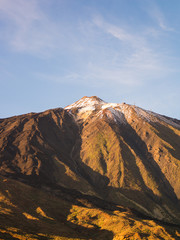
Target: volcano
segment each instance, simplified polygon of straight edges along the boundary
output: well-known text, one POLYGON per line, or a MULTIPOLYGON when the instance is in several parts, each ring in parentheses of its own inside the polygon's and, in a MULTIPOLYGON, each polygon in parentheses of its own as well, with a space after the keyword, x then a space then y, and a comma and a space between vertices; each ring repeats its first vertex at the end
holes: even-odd
POLYGON ((122 103, 107 103, 95 96, 89 97, 85 96, 76 102, 64 108, 58 108, 39 113, 31 113, 4 119, 0 119, 0 198, 0 235, 4 240, 10 237, 21 240, 24 235, 28 239, 52 239, 56 237, 62 239, 179 239, 180 212, 180 121, 175 119, 152 112, 133 105, 122 103))

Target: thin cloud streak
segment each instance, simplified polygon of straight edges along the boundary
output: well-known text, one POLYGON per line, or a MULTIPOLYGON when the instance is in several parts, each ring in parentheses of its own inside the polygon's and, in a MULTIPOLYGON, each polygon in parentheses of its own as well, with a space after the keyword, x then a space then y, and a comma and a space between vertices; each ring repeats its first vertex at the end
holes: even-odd
POLYGON ((61 38, 60 30, 57 24, 55 24, 47 18, 47 16, 43 13, 38 5, 38 1, 36 0, 27 1, 21 0, 0 0, 0 5, 1 19, 5 22, 6 26, 4 32, 7 37, 7 39, 13 50, 18 51, 27 52, 31 54, 37 54, 48 55, 51 51, 57 47, 57 39, 61 38))
POLYGON ((137 36, 134 34, 129 32, 122 27, 117 26, 109 23, 105 21, 104 20, 101 16, 95 16, 92 21, 94 24, 95 25, 101 29, 105 31, 104 32, 109 34, 113 36, 115 38, 125 43, 129 43, 132 47, 137 47, 141 45, 141 46, 145 44, 144 39, 143 37, 137 36))
POLYGON ((160 28, 165 31, 174 31, 174 29, 169 27, 168 27, 166 23, 163 15, 159 10, 159 9, 156 8, 149 14, 152 15, 153 18, 156 19, 157 22, 160 28))
POLYGON ((156 23, 161 30, 169 32, 176 31, 173 28, 169 27, 164 15, 160 10, 158 7, 157 3, 156 2, 151 0, 152 1, 147 1, 147 2, 149 6, 148 9, 146 5, 146 11, 153 20, 155 20, 156 23))
MULTIPOLYGON (((130 50, 126 52, 127 53, 122 52, 122 44, 117 51, 119 51, 119 56, 113 64, 109 61, 107 68, 104 68, 104 75, 103 70, 100 66, 100 70, 96 70, 99 68, 94 68, 96 73, 96 77, 102 76, 106 79, 108 78, 117 82, 119 78, 119 83, 123 84, 132 85, 136 85, 142 84, 147 81, 154 79, 161 79, 174 69, 168 68, 166 62, 167 58, 160 50, 158 51, 150 44, 147 38, 146 32, 142 33, 140 38, 139 33, 135 33, 131 31, 127 31, 125 28, 108 23, 100 16, 96 16, 92 21, 94 24, 96 26, 106 34, 109 34, 116 39, 130 50), (115 69, 114 66, 118 66, 115 69)), ((111 51, 111 49, 107 49, 107 51, 111 51)))
MULTIPOLYGON (((95 39, 99 32, 102 32, 102 37, 107 40, 107 34, 118 41, 116 53, 113 46, 102 46, 103 50, 98 57, 94 58, 91 62, 91 52, 99 52, 99 46, 93 45, 91 42, 83 43, 82 48, 82 52, 87 54, 87 61, 81 63, 81 68, 78 70, 71 70, 66 74, 59 73, 46 76, 44 74, 40 75, 42 79, 62 83, 66 82, 74 84, 85 85, 89 85, 89 82, 96 86, 104 86, 113 83, 118 85, 116 86, 142 86, 149 82, 160 81, 171 73, 176 70, 168 67, 168 57, 161 50, 157 50, 150 42, 146 32, 147 31, 142 32, 140 37, 138 32, 131 31, 119 26, 107 22, 100 16, 96 16, 90 21, 84 23, 84 26, 81 25, 81 38, 83 35, 83 31, 85 31, 86 38, 90 39, 93 35, 95 39), (123 49, 125 47, 129 50, 124 52, 123 49), (113 58, 114 54, 117 56, 113 58)), ((79 38, 80 44, 82 40, 79 38)))
MULTIPOLYGON (((7 21, 7 26, 11 25, 15 26, 15 30, 11 33, 12 28, 7 28, 9 35, 8 40, 14 50, 40 56, 51 56, 56 52, 56 58, 60 56, 65 45, 71 54, 68 58, 73 58, 73 53, 78 52, 80 61, 77 69, 68 69, 66 74, 58 73, 60 74, 42 74, 38 73, 41 78, 45 80, 59 82, 68 82, 84 84, 89 84, 90 81, 96 84, 109 84, 113 82, 119 85, 135 86, 144 84, 155 79, 160 80, 174 70, 167 67, 168 58, 161 50, 157 49, 151 44, 149 39, 153 37, 148 35, 146 31, 140 33, 134 30, 128 29, 120 25, 116 25, 106 21, 101 15, 97 15, 80 25, 79 29, 69 34, 67 29, 61 23, 51 21, 41 9, 38 0, 25 1, 23 0, 0 0, 0 11, 4 14, 2 18, 7 21), (100 43, 102 52, 98 55, 100 48, 97 44, 99 33, 101 33, 104 39, 108 39, 107 36, 111 36, 111 38, 117 40, 117 47, 116 51, 109 39, 109 47, 100 43), (66 41, 71 34, 70 42, 66 41), (90 41, 87 39, 94 39, 94 42, 90 41), (124 51, 124 46, 127 51, 124 51), (73 39, 76 39, 75 43, 73 39)), ((167 30, 163 16, 159 10, 155 7, 151 9, 150 14, 157 20, 159 25, 162 30, 167 30)), ((154 33, 162 31, 153 28, 154 33)))

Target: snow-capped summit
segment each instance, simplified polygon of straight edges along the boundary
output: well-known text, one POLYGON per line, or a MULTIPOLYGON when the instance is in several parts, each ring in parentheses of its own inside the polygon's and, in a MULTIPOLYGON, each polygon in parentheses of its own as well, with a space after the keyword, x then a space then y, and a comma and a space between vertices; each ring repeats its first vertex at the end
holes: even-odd
POLYGON ((85 96, 84 97, 72 104, 67 106, 67 107, 64 108, 66 109, 79 108, 83 108, 87 107, 92 108, 90 107, 94 108, 97 105, 101 105, 105 103, 104 101, 96 96, 89 97, 85 96))
POLYGON ((74 115, 76 119, 80 120, 85 121, 90 115, 96 118, 101 118, 105 117, 105 118, 110 120, 111 121, 115 121, 116 123, 125 124, 131 121, 136 117, 144 121, 149 122, 163 122, 163 124, 165 124, 180 128, 180 124, 179 121, 174 120, 156 113, 146 110, 143 109, 134 105, 132 105, 124 103, 108 103, 104 101, 96 96, 89 97, 85 96, 84 97, 72 104, 64 108, 74 115))
MULTIPOLYGON (((103 201, 108 201, 108 205, 113 204, 123 205, 123 207, 134 209, 144 215, 153 218, 170 223, 180 224, 179 204, 180 194, 180 121, 145 110, 136 106, 124 103, 108 103, 97 97, 84 97, 78 101, 64 108, 51 109, 44 112, 26 114, 5 119, 1 119, 0 124, 0 175, 7 177, 14 178, 28 184, 41 187, 57 194, 67 192, 68 200, 71 192, 78 196, 77 202, 86 204, 85 198, 80 196, 88 196, 88 199, 94 199, 98 206, 102 201, 104 207, 103 201), (102 200, 99 203, 98 198, 102 200)), ((1 181, 3 188, 3 195, 7 182, 1 181)), ((74 202, 74 195, 71 196, 74 202)))

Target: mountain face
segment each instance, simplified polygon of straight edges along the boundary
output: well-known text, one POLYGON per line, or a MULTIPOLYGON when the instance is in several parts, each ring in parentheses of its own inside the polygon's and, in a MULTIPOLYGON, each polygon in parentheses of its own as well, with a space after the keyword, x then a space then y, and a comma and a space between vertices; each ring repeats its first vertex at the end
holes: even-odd
POLYGON ((0 120, 0 175, 7 178, 12 178, 34 187, 52 191, 57 191, 61 188, 77 192, 86 196, 103 200, 135 210, 149 217, 164 221, 170 223, 180 224, 180 144, 180 121, 148 111, 142 109, 136 106, 123 103, 121 104, 107 103, 95 96, 93 97, 85 97, 63 109, 59 108, 39 113, 32 113, 0 120))
POLYGON ((165 219, 170 222, 174 217, 179 219, 179 207, 178 200, 180 197, 180 180, 179 176, 180 170, 180 121, 176 120, 133 106, 126 104, 115 104, 107 103, 96 97, 84 97, 77 102, 65 108, 73 117, 79 126, 80 130, 80 138, 74 147, 74 151, 80 154, 73 154, 75 160, 80 168, 81 175, 93 186, 96 192, 104 199, 120 204, 137 209, 145 214, 161 219, 165 219))

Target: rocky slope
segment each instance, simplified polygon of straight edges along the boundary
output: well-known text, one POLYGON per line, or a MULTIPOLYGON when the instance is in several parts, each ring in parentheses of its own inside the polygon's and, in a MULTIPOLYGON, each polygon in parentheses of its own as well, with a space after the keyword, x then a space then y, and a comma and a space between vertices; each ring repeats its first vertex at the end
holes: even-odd
POLYGON ((49 191, 43 191, 38 188, 32 187, 18 181, 0 176, 0 239, 16 240, 17 239, 26 240, 24 239, 33 240, 46 240, 50 239, 59 240, 65 240, 69 239, 74 240, 121 240, 125 239, 132 240, 138 240, 142 239, 151 240, 163 239, 170 240, 179 239, 180 235, 180 227, 172 225, 146 218, 136 212, 124 207, 115 205, 99 199, 86 196, 61 189, 55 194, 49 191))
POLYGON ((136 210, 147 216, 161 220, 166 222, 180 224, 180 144, 180 121, 148 111, 142 109, 135 106, 123 103, 121 104, 107 103, 97 97, 85 97, 63 109, 61 108, 50 110, 40 113, 32 113, 0 120, 0 174, 5 177, 10 177, 34 187, 56 192, 61 187, 104 200, 136 210))
POLYGON ((128 104, 109 104, 96 97, 85 97, 66 108, 80 126, 81 143, 79 145, 79 156, 77 156, 76 161, 82 168, 81 172, 86 174, 85 178, 91 183, 104 198, 117 203, 122 203, 127 206, 135 208, 144 213, 160 219, 165 219, 171 221, 179 213, 178 199, 180 198, 180 180, 179 176, 180 166, 180 121, 156 114, 128 104))

